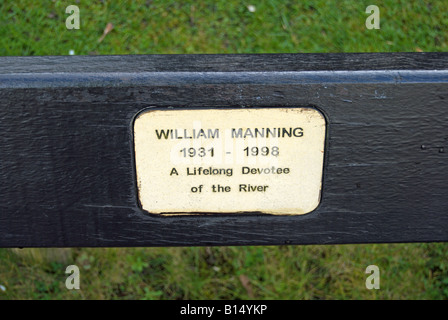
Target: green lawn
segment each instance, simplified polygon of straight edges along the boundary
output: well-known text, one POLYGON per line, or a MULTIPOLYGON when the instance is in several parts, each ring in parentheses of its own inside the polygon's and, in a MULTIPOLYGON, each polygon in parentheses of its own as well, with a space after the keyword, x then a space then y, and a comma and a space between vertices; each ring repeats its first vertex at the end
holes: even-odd
MULTIPOLYGON (((407 244, 253 247, 157 248, 117 248, 106 249, 84 248, 63 250, 53 249, 0 249, 0 299, 204 299, 448 299, 448 244, 426 244, 407 244), (81 290, 68 291, 65 287, 65 268, 71 264, 79 265, 81 273, 81 290), (365 268, 372 264, 378 265, 381 273, 381 290, 367 290, 365 268)), ((233 0, 203 1, 55 1, 16 1, 0 2, 0 55, 67 55, 71 49, 78 55, 101 54, 210 53, 363 52, 431 51, 448 51, 448 1, 237 1, 233 0), (380 7, 381 13, 381 30, 368 30, 365 26, 365 8, 372 3, 380 7), (67 30, 65 26, 65 7, 74 3, 80 7, 81 25, 80 30, 67 30), (101 42, 97 42, 109 22, 115 26, 101 42), (247 5, 255 5, 255 12, 250 12, 247 5)))
POLYGON ((266 299, 448 299, 448 246, 444 244, 395 244, 381 245, 370 245, 247 247, 155 248, 68 249, 61 254, 60 249, 0 249, 0 284, 6 287, 6 292, 0 292, 0 298, 17 299, 68 299, 72 298, 99 299, 266 299), (81 289, 69 291, 65 287, 65 269, 70 263, 80 267, 81 289), (366 267, 373 264, 380 268, 380 290, 366 290, 365 281, 368 276, 365 272, 366 267))
POLYGON ((81 55, 96 54, 204 53, 343 52, 447 51, 448 1, 374 1, 381 11, 381 30, 368 30, 365 26, 366 15, 365 10, 373 1, 330 1, 326 0, 306 1, 241 1, 229 0, 207 1, 175 1, 171 0, 143 1, 40 1, 40 6, 34 1, 15 0, 0 4, 1 23, 0 28, 0 55, 67 55, 70 49, 81 55), (77 4, 80 9, 81 26, 79 30, 66 30, 65 20, 69 16, 64 9, 71 4, 77 4), (101 43, 97 43, 108 23, 112 23, 114 28, 101 43), (250 3, 255 6, 256 12, 250 12, 247 7, 250 3))

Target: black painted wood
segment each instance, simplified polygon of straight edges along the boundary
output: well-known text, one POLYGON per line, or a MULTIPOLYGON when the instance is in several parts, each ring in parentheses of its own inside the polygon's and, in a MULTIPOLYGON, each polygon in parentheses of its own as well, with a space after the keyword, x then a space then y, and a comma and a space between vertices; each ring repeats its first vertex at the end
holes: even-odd
POLYGON ((257 245, 448 241, 448 53, 377 53, 369 54, 206 55, 177 55, 66 57, 0 57, 0 247, 126 246, 257 245), (133 117, 144 108, 159 108, 282 107, 286 106, 315 106, 326 115, 328 122, 322 201, 315 211, 304 216, 220 215, 157 217, 146 214, 138 207, 132 154, 131 127, 133 117))

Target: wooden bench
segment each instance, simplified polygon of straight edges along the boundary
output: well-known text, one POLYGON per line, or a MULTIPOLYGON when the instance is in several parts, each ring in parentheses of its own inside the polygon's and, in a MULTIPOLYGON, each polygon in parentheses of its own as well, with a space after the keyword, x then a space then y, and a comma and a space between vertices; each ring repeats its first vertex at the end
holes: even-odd
POLYGON ((448 53, 367 53, 359 54, 183 55, 0 57, 0 247, 79 247, 247 245, 321 244, 448 241, 448 53), (304 215, 274 215, 257 213, 176 215, 163 216, 150 214, 141 208, 138 198, 133 147, 132 124, 137 114, 146 109, 168 110, 240 108, 284 108, 289 107, 310 107, 318 109, 327 118, 321 199, 316 209, 304 215))

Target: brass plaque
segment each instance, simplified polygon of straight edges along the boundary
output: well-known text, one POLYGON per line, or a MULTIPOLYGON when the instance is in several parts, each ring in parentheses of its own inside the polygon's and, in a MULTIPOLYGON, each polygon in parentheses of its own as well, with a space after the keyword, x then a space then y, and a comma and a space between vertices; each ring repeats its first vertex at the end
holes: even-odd
POLYGON ((325 118, 318 110, 310 108, 242 108, 240 109, 198 109, 150 110, 140 113, 136 118, 134 124, 134 140, 136 172, 139 201, 143 209, 154 214, 244 213, 252 212, 297 215, 313 211, 320 203, 323 169, 326 123, 325 118))

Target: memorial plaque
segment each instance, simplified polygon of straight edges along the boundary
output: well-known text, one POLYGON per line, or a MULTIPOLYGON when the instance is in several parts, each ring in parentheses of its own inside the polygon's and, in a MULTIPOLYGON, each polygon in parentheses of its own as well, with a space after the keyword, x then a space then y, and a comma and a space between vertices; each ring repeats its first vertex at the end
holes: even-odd
POLYGON ((155 214, 210 214, 255 213, 295 215, 310 213, 319 205, 321 195, 326 127, 325 118, 316 108, 289 108, 191 109, 172 109, 168 110, 150 109, 139 113, 134 122, 134 134, 135 162, 139 202, 143 210, 155 214))

